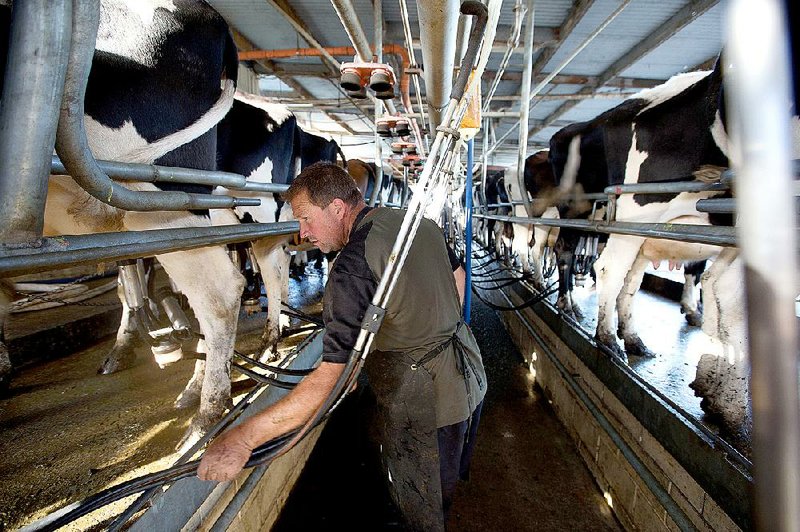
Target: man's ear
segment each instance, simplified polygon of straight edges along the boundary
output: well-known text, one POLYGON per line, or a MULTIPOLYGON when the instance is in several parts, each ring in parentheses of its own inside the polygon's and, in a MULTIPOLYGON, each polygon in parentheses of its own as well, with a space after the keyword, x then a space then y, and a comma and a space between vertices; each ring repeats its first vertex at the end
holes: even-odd
POLYGON ((346 211, 345 204, 342 199, 338 198, 334 198, 332 202, 334 208, 334 212, 339 219, 343 219, 346 211))

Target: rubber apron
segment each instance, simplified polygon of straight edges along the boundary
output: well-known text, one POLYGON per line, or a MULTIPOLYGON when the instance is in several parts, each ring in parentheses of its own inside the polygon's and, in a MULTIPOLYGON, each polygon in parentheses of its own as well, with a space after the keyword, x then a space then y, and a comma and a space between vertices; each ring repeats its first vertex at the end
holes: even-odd
POLYGON ((372 423, 375 437, 381 446, 381 459, 392 497, 406 519, 411 531, 444 531, 442 500, 433 379, 425 365, 453 345, 461 375, 469 375, 470 367, 465 362, 464 349, 468 349, 457 336, 462 325, 461 321, 450 338, 422 356, 393 351, 374 351, 368 357, 364 368, 377 400, 376 418, 372 423))

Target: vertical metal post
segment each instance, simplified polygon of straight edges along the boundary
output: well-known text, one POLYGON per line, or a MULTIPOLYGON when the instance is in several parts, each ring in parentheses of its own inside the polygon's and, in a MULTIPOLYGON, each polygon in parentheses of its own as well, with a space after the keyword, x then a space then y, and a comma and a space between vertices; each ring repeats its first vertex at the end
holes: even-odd
POLYGON ((485 117, 482 138, 483 143, 481 173, 481 182, 479 194, 481 205, 481 212, 485 213, 487 212, 486 185, 488 174, 488 152, 489 129, 490 119, 485 117))
POLYGON ((529 111, 530 107, 527 103, 527 98, 531 88, 531 83, 533 60, 534 32, 534 14, 535 0, 527 0, 527 18, 525 32, 525 41, 523 75, 521 88, 520 111, 519 146, 517 166, 517 176, 521 197, 528 217, 533 216, 531 203, 528 197, 524 181, 524 171, 527 152, 529 111))
POLYGON ((473 177, 474 139, 470 139, 467 143, 467 166, 466 170, 465 203, 466 224, 465 233, 465 249, 464 266, 466 274, 465 282, 464 305, 464 320, 466 324, 470 324, 471 313, 470 309, 471 303, 471 276, 472 230, 472 215, 473 203, 472 199, 473 191, 473 177))
MULTIPOLYGON (((382 0, 374 0, 374 42, 375 40, 374 53, 378 63, 382 63, 383 33, 382 0)), ((382 142, 376 127, 375 136, 375 154, 376 176, 376 182, 372 197, 369 202, 370 206, 374 207, 380 194, 380 186, 383 181, 382 152, 382 142)), ((375 121, 376 125, 383 113, 382 106, 376 103, 375 108, 375 121)))
POLYGON ((403 192, 401 198, 401 207, 406 208, 408 200, 409 192, 409 186, 408 182, 409 174, 409 167, 403 166, 403 192))
POLYGON ((797 283, 796 226, 790 159, 789 74, 786 41, 787 23, 780 0, 737 0, 732 3, 729 18, 725 66, 730 67, 726 73, 734 150, 733 161, 736 171, 736 195, 741 255, 745 266, 753 422, 755 516, 756 530, 800 530, 800 432, 800 403, 798 399, 798 358, 797 325, 794 308, 797 283))
POLYGON ((9 45, 2 100, 0 104, 0 242, 7 244, 19 244, 37 241, 42 235, 47 186, 69 53, 72 24, 72 0, 31 0, 14 2, 12 10, 9 45))

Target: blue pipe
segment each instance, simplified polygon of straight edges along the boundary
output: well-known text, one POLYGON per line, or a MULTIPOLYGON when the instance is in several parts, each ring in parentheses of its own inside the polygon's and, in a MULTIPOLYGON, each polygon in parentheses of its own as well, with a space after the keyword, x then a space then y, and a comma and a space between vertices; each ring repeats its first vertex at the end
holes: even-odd
POLYGON ((471 271, 472 235, 473 183, 473 164, 474 160, 473 143, 472 139, 467 142, 467 160, 465 193, 466 197, 466 207, 465 250, 464 266, 466 272, 464 302, 464 320, 466 324, 470 324, 471 311, 470 313, 471 299, 471 280, 472 276, 471 271))

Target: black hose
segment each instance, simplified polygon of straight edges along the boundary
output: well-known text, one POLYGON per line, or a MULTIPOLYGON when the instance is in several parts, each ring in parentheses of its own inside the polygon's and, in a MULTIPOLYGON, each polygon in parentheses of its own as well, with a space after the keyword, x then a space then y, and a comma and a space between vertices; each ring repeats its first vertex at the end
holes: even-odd
MULTIPOLYGON (((21 529, 20 532, 37 531, 53 531, 81 517, 113 502, 151 488, 174 482, 195 475, 199 466, 200 460, 196 460, 161 471, 138 477, 106 489, 79 502, 68 506, 49 515, 21 529)), ((256 448, 253 452, 245 467, 252 467, 260 465, 270 460, 277 455, 283 445, 289 441, 298 431, 293 431, 270 441, 256 448)))
POLYGON ((297 383, 281 381, 270 376, 262 375, 239 364, 231 363, 231 368, 236 370, 253 380, 262 384, 271 385, 283 389, 292 390, 297 384, 297 383))
POLYGON ((310 316, 309 314, 305 313, 298 309, 291 306, 284 302, 281 304, 286 307, 290 311, 283 310, 281 311, 285 314, 319 326, 323 326, 322 320, 318 318, 310 316))
POLYGON ((520 310, 534 305, 544 300, 558 290, 558 287, 553 283, 545 289, 519 305, 506 307, 493 304, 480 295, 476 288, 473 288, 473 293, 485 304, 494 310, 507 311, 520 310))
POLYGON ((234 350, 234 355, 251 364, 264 370, 279 374, 290 376, 305 376, 311 373, 316 368, 293 369, 287 368, 283 368, 266 364, 259 361, 238 351, 234 350))

